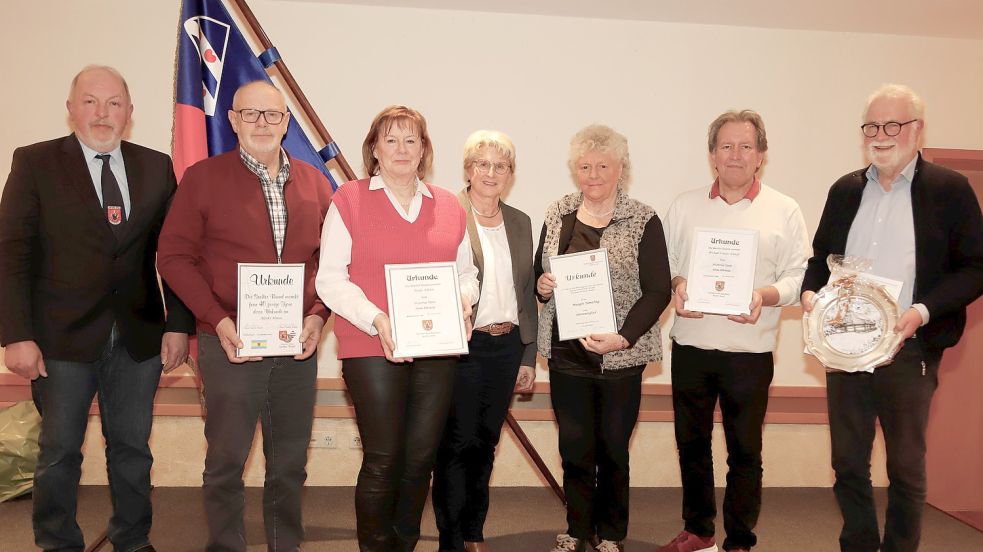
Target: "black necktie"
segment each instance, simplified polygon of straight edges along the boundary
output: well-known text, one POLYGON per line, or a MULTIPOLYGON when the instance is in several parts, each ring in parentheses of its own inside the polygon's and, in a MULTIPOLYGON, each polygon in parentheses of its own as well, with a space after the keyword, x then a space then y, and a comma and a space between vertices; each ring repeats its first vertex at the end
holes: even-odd
POLYGON ((103 200, 103 207, 108 221, 116 237, 120 238, 124 230, 126 219, 126 215, 121 191, 118 182, 109 166, 110 154, 100 154, 95 156, 103 162, 101 174, 101 185, 103 200))

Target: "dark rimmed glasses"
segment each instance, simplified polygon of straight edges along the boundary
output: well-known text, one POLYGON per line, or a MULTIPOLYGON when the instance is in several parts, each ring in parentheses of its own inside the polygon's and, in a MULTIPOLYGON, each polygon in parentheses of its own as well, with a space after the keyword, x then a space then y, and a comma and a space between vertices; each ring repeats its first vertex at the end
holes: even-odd
POLYGON ((897 136, 905 125, 918 121, 917 118, 902 123, 894 121, 889 121, 883 124, 871 123, 866 123, 860 126, 863 133, 866 137, 873 138, 877 136, 878 132, 882 129, 884 134, 889 137, 897 136))
POLYGON ((263 117, 268 125, 279 125, 283 120, 285 113, 277 110, 268 110, 242 109, 241 110, 235 111, 243 122, 250 123, 257 123, 261 115, 263 117))

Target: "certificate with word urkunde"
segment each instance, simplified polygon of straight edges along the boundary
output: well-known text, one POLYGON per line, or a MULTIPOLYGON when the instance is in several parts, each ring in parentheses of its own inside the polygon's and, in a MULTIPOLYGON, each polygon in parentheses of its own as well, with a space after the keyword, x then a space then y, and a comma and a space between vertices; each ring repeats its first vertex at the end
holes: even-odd
POLYGON ((460 288, 456 264, 452 262, 411 264, 386 264, 385 269, 389 315, 395 347, 393 356, 411 358, 463 354, 468 352, 467 337, 463 317, 460 288))
POLYGON ((691 245, 690 264, 686 290, 688 297, 684 306, 686 310, 711 314, 731 315, 750 314, 757 255, 758 234, 756 230, 723 229, 699 227, 694 229, 691 245))
POLYGON ((550 269, 556 280, 554 296, 559 337, 561 341, 579 338, 598 333, 613 333, 617 331, 611 280, 606 248, 599 249, 550 257, 550 269))
POLYGON ((244 346, 238 350, 238 357, 257 356, 261 357, 294 355, 302 353, 303 347, 299 340, 303 324, 304 264, 238 263, 238 281, 237 332, 244 346))

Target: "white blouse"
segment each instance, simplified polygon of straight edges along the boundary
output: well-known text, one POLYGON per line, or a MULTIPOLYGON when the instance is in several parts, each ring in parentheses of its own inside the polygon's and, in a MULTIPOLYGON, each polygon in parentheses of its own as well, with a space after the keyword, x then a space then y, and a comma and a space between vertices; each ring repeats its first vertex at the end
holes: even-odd
MULTIPOLYGON (((331 203, 323 223, 319 264, 315 284, 318 294, 322 300, 335 314, 344 318, 369 335, 376 335, 377 331, 372 324, 376 316, 383 311, 366 297, 362 289, 350 280, 348 269, 351 261, 352 238, 334 203, 331 203)), ((477 268, 474 264, 469 236, 466 229, 457 251, 456 258, 461 295, 473 305, 478 296, 477 268)), ((370 190, 383 189, 396 212, 405 220, 412 223, 419 215, 424 196, 433 197, 423 182, 417 180, 417 190, 411 202, 408 212, 404 211, 395 197, 379 176, 372 176, 369 186, 370 190)))
POLYGON ((479 327, 509 321, 518 324, 516 296, 512 268, 511 256, 504 224, 493 227, 486 227, 476 224, 484 262, 484 268, 477 313, 474 326, 479 327))

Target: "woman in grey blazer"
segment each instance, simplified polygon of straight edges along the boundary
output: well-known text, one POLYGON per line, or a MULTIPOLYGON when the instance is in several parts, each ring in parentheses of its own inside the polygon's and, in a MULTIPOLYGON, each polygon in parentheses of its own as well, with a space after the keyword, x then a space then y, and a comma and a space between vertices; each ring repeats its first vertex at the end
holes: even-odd
POLYGON ((467 225, 481 289, 480 300, 473 310, 474 331, 469 344, 470 354, 460 358, 452 407, 438 454, 433 483, 433 504, 440 537, 440 551, 487 551, 482 531, 488 507, 488 486, 502 425, 509 408, 513 391, 530 391, 535 377, 537 308, 534 292, 531 222, 526 214, 501 202, 501 196, 514 182, 515 150, 510 138, 501 132, 481 130, 473 133, 466 141, 464 155, 464 174, 469 185, 461 191, 458 197, 467 214, 467 225))

